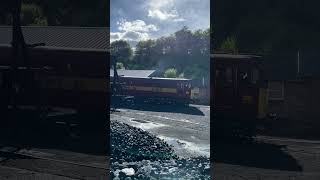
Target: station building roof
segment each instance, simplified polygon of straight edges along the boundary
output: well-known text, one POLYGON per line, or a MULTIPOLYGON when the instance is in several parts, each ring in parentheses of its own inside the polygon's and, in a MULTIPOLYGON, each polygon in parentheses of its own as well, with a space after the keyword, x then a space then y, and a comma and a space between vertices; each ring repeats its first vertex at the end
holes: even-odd
MULTIPOLYGON (((109 28, 105 27, 76 27, 54 26, 22 26, 22 30, 25 40, 26 44, 45 43, 44 47, 65 49, 88 50, 98 50, 107 51, 109 44, 109 36, 110 38, 109 28)), ((12 26, 0 26, 0 45, 3 46, 10 45, 12 40, 12 26)))

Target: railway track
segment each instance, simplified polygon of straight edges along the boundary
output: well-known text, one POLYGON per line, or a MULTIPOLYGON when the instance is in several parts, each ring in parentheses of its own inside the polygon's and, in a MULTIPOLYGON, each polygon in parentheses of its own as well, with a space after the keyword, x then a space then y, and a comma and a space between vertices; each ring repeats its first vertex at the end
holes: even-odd
MULTIPOLYGON (((106 157, 77 153, 70 152, 58 150, 49 150, 33 149, 10 147, 0 147, 0 169, 5 169, 8 171, 10 171, 9 176, 16 176, 17 172, 25 171, 39 177, 45 177, 43 176, 51 177, 51 179, 58 179, 62 178, 73 179, 107 179, 107 173, 109 169, 107 166, 108 162, 106 157)), ((6 179, 2 174, 0 171, 0 179, 6 179)))

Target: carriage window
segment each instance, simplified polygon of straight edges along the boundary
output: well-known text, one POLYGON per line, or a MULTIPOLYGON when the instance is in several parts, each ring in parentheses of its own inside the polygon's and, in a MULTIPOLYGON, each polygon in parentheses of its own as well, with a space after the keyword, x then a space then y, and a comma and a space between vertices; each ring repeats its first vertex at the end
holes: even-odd
POLYGON ((240 80, 244 82, 247 82, 248 80, 248 73, 246 72, 241 72, 240 75, 240 80))
POLYGON ((225 70, 217 69, 216 72, 216 79, 221 82, 225 82, 225 70))
POLYGON ((232 68, 231 67, 227 67, 226 70, 226 79, 228 83, 232 83, 232 68))
POLYGON ((246 67, 240 67, 239 70, 239 79, 241 84, 247 84, 251 82, 249 81, 251 81, 249 76, 250 76, 249 72, 250 72, 248 68, 246 67))
POLYGON ((252 83, 255 84, 258 82, 259 78, 259 73, 258 69, 254 68, 252 71, 252 83))

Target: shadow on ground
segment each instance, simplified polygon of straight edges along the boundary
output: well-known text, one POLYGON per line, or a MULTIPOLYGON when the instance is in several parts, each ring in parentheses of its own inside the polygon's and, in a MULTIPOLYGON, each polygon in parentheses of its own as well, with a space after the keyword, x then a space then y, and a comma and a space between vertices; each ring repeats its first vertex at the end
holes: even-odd
POLYGON ((29 112, 21 112, 8 115, 2 117, 2 124, 0 128, 0 146, 10 146, 24 148, 38 148, 49 149, 64 150, 74 152, 96 155, 108 155, 108 142, 106 126, 97 125, 92 125, 95 119, 100 117, 93 117, 95 116, 88 117, 84 116, 81 120, 76 117, 60 117, 57 119, 52 118, 45 121, 38 120, 34 114, 29 112), (76 121, 76 119, 79 121, 89 121, 83 128, 70 127, 65 124, 56 123, 56 119, 61 122, 76 121))
POLYGON ((148 102, 135 103, 133 102, 114 102, 110 104, 111 108, 124 108, 128 109, 144 111, 163 112, 169 112, 186 114, 202 116, 204 116, 204 113, 196 107, 189 105, 166 104, 159 104, 148 102))
POLYGON ((298 171, 302 171, 303 169, 299 164, 296 159, 295 159, 290 155, 284 151, 285 146, 270 144, 261 142, 241 143, 227 143, 225 142, 216 143, 212 146, 214 147, 213 157, 213 161, 218 163, 222 163, 260 168, 277 170, 298 171))

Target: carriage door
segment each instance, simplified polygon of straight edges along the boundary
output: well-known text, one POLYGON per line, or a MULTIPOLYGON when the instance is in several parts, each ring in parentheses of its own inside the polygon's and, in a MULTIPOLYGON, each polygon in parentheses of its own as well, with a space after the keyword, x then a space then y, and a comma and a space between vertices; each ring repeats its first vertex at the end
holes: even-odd
POLYGON ((235 93, 234 92, 234 69, 232 65, 222 64, 218 64, 217 62, 215 70, 215 85, 214 90, 215 102, 216 108, 221 109, 219 108, 225 109, 229 109, 233 107, 235 93))

